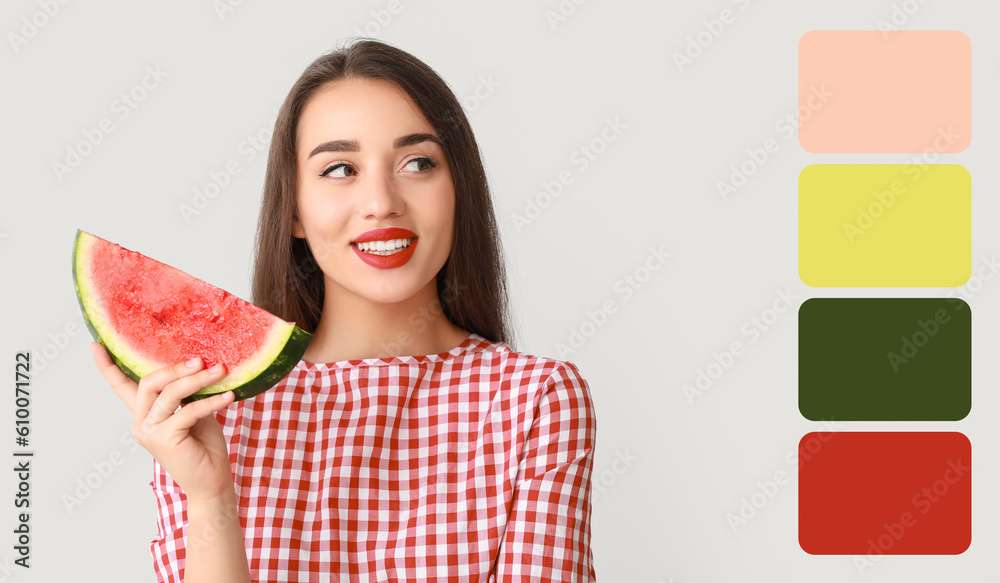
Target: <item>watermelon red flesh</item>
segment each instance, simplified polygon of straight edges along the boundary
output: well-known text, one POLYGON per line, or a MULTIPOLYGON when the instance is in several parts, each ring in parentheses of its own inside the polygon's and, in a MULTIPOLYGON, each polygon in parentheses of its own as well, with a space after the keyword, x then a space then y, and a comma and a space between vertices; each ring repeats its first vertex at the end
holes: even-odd
POLYGON ((275 317, 229 293, 161 263, 113 244, 94 246, 89 258, 92 271, 103 274, 96 290, 109 323, 135 351, 161 363, 176 363, 201 355, 207 368, 219 362, 231 365, 242 362, 256 353, 262 348, 275 317))
POLYGON ((233 389, 238 400, 256 395, 277 383, 295 366, 311 339, 311 335, 242 299, 172 267, 79 230, 74 250, 74 278, 80 303, 87 325, 95 339, 102 342, 120 368, 135 381, 156 369, 200 356, 208 367, 220 362, 226 366, 227 376, 190 397, 188 401, 233 389))

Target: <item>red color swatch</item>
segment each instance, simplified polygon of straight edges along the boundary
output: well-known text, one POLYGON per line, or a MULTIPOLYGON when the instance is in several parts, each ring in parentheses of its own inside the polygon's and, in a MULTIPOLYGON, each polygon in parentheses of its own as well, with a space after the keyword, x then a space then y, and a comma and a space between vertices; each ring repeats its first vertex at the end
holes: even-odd
POLYGON ((805 435, 799 443, 799 544, 809 554, 895 555, 900 554, 961 554, 971 544, 971 442, 960 432, 814 432, 805 435))

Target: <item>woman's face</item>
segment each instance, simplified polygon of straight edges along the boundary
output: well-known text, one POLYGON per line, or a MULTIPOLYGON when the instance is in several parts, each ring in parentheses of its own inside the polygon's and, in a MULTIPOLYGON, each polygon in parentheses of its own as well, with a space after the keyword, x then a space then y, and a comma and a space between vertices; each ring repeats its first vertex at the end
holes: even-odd
POLYGON ((421 292, 437 298, 435 277, 449 256, 453 237, 455 196, 451 171, 436 133, 406 92, 388 81, 351 79, 323 86, 308 99, 299 119, 297 134, 298 219, 293 224, 293 236, 306 239, 325 277, 327 294, 352 294, 382 303, 401 302, 421 292), (385 241, 400 241, 409 248, 377 250, 385 241), (376 229, 405 228, 392 234, 370 233, 376 229), (371 242, 359 246, 358 239, 373 238, 371 242))

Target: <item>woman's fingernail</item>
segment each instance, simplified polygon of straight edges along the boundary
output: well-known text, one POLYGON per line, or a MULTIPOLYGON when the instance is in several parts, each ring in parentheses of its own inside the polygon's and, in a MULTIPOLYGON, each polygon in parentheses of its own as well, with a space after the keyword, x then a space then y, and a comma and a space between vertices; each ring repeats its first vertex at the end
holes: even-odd
POLYGON ((186 362, 186 365, 191 368, 197 367, 200 361, 200 357, 195 357, 190 360, 186 362))
POLYGON ((221 363, 217 363, 209 369, 209 372, 216 373, 220 372, 223 368, 221 363))

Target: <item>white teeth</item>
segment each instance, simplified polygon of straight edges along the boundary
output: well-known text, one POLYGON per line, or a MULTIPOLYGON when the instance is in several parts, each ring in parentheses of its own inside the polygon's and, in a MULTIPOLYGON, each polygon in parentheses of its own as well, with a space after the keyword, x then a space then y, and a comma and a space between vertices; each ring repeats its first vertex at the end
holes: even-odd
POLYGON ((385 240, 358 243, 354 243, 360 250, 374 254, 381 255, 390 255, 400 251, 409 247, 412 242, 415 238, 399 239, 384 241, 385 240))

